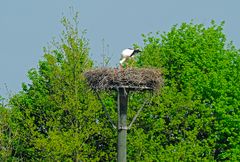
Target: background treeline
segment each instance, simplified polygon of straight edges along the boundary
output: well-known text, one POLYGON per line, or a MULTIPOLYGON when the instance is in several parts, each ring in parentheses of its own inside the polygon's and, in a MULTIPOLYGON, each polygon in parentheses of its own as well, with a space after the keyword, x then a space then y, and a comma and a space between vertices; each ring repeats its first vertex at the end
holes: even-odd
MULTIPOLYGON (((202 24, 186 23, 173 26, 169 32, 143 35, 144 46, 140 47, 143 51, 132 65, 136 67, 148 67, 159 68, 164 75, 165 84, 160 93, 154 94, 151 104, 144 108, 136 122, 128 133, 128 161, 220 161, 225 160, 236 161, 240 160, 240 51, 232 43, 227 41, 223 31, 223 23, 217 24, 213 21, 207 27, 202 24)), ((62 22, 65 28, 58 42, 53 41, 51 47, 44 49, 44 58, 39 61, 38 68, 30 69, 28 75, 31 84, 23 84, 21 91, 9 99, 8 103, 0 105, 0 161, 116 161, 117 132, 111 126, 105 115, 100 103, 91 89, 87 85, 83 75, 84 71, 95 66, 89 56, 89 45, 84 32, 78 31, 77 16, 72 22, 63 17, 62 22)), ((146 100, 151 100, 151 95, 147 93, 130 93, 129 118, 130 120, 146 100)), ((117 122, 116 101, 116 92, 102 92, 101 96, 113 119, 117 122)))

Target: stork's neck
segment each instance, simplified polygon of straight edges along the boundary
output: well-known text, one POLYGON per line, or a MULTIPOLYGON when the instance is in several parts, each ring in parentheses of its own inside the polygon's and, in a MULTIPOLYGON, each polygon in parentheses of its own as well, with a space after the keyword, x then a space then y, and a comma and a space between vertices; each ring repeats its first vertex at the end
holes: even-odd
POLYGON ((135 53, 137 53, 141 51, 139 49, 135 49, 134 52, 135 53))
POLYGON ((135 49, 131 55, 132 56, 140 52, 139 48, 138 50, 137 48, 136 51, 135 49))

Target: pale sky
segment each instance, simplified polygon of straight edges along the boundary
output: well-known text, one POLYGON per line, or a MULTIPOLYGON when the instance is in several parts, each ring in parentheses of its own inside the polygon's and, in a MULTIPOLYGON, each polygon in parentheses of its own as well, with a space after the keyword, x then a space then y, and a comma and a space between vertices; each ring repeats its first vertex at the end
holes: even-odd
POLYGON ((88 30, 86 36, 89 40, 91 50, 90 52, 92 59, 96 60, 99 65, 103 51, 103 38, 106 46, 109 45, 109 48, 104 50, 113 58, 110 63, 112 66, 116 65, 119 59, 121 51, 125 48, 131 47, 133 43, 142 44, 141 34, 146 34, 150 32, 164 31, 168 32, 174 24, 180 24, 183 22, 189 22, 193 19, 195 23, 202 23, 208 25, 213 18, 218 23, 224 20, 225 24, 224 31, 229 41, 231 40, 239 49, 240 45, 240 23, 239 19, 240 11, 239 7, 240 5, 240 0, 147 0, 118 0, 120 1, 108 0, 23 0, 19 1, 15 0, 0 0, 0 70, 0 95, 4 96, 8 96, 5 84, 12 94, 17 93, 21 88, 22 82, 28 82, 27 75, 28 70, 37 66, 38 61, 42 59, 43 53, 42 48, 48 44, 54 37, 58 37, 63 29, 60 20, 63 14, 68 16, 70 12, 70 6, 80 13, 80 28, 88 30))

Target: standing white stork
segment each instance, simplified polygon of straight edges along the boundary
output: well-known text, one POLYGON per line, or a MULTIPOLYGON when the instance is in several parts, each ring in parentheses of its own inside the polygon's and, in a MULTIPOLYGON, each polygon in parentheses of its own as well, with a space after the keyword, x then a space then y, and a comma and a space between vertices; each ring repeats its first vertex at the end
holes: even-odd
POLYGON ((124 49, 121 54, 120 67, 122 68, 123 63, 129 59, 130 58, 131 58, 136 54, 140 52, 142 52, 138 49, 126 48, 128 49, 124 49))

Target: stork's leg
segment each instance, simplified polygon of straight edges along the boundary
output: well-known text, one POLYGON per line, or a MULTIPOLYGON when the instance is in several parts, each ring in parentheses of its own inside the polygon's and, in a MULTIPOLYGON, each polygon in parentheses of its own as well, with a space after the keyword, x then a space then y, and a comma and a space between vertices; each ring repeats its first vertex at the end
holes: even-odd
POLYGON ((114 77, 116 77, 118 72, 116 67, 115 69, 114 67, 114 77))
POLYGON ((120 64, 119 67, 120 71, 124 70, 123 69, 122 64, 120 64))
POLYGON ((124 75, 124 70, 122 65, 121 63, 119 67, 120 69, 120 74, 123 75, 124 75))

